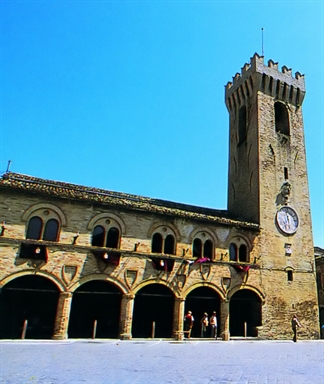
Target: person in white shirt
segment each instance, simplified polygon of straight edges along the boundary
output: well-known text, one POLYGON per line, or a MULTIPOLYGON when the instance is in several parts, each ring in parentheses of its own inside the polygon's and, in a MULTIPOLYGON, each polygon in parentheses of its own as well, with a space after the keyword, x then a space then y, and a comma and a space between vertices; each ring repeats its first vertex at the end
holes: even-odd
POLYGON ((211 337, 215 339, 217 339, 217 315, 215 310, 210 318, 209 323, 211 327, 211 337))
POLYGON ((207 315, 206 311, 201 319, 201 338, 206 337, 206 335, 208 324, 208 313, 207 315))

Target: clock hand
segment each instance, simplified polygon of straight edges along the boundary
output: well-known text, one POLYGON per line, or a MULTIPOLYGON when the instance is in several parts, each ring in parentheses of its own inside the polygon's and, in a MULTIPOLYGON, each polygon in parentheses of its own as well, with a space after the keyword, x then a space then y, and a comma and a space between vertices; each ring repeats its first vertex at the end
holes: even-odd
POLYGON ((289 229, 290 227, 290 218, 287 212, 286 215, 286 229, 289 229))

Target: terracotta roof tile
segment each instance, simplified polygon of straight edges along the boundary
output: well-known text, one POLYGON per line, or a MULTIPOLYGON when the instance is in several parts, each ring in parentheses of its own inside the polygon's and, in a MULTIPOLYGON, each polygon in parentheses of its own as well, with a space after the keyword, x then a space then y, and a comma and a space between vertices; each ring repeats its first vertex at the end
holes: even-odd
POLYGON ((224 210, 219 210, 195 206, 179 203, 124 193, 117 192, 56 181, 43 179, 17 173, 9 172, 3 175, 0 179, 0 187, 11 188, 30 192, 34 193, 45 194, 61 198, 95 202, 120 207, 162 214, 206 221, 227 225, 236 226, 253 229, 259 229, 259 224, 252 223, 229 217, 228 211, 224 210))

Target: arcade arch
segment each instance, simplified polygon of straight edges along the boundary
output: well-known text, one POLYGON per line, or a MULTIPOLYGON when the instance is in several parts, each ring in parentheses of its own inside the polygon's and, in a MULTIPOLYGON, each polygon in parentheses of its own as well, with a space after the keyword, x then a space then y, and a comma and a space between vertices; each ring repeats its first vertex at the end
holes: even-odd
POLYGON ((95 329, 95 337, 100 338, 118 338, 119 334, 119 324, 122 292, 116 285, 104 280, 91 280, 81 285, 74 291, 72 300, 68 333, 68 338, 91 338, 94 334, 95 329))
POLYGON ((173 337, 173 329, 174 307, 175 298, 173 292, 165 285, 157 283, 151 283, 153 284, 146 285, 137 292, 135 297, 133 314, 132 333, 132 338, 148 338, 152 337, 165 338, 169 338, 173 337))
POLYGON ((7 338, 14 339, 21 338, 24 323, 27 319, 27 325, 25 337, 31 339, 48 339, 52 338, 53 334, 57 307, 60 291, 57 285, 49 279, 43 276, 33 274, 21 276, 11 280, 2 287, 0 298, 0 338, 7 338))
POLYGON ((260 296, 253 290, 247 289, 240 289, 235 292, 231 295, 230 304, 230 336, 242 336, 257 337, 257 328, 255 327, 262 325, 262 300, 260 296))
POLYGON ((185 313, 191 311, 195 319, 191 334, 191 337, 200 337, 201 333, 201 326, 200 321, 203 316, 204 312, 208 312, 208 319, 212 314, 215 310, 217 314, 218 324, 218 335, 220 332, 220 308, 221 298, 218 292, 214 289, 210 287, 206 286, 201 286, 191 290, 188 294, 186 298, 185 307, 185 313))

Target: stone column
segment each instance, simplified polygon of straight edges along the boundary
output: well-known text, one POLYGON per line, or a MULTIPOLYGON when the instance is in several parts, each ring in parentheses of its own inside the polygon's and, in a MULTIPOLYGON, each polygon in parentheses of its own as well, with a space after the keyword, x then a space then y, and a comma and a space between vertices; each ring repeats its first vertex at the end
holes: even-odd
POLYGON ((129 340, 133 337, 131 333, 132 327, 133 311, 135 295, 133 294, 127 294, 122 297, 121 304, 120 328, 120 338, 124 340, 129 340))
POLYGON ((184 317, 185 299, 183 298, 175 298, 174 309, 174 319, 173 324, 174 336, 176 340, 183 340, 183 321, 184 317))
POLYGON ((230 337, 229 322, 230 317, 229 314, 229 301, 227 300, 222 300, 221 303, 221 325, 220 323, 221 328, 220 328, 222 340, 227 341, 229 341, 230 337))
POLYGON ((67 339, 69 334, 67 333, 68 329, 69 320, 71 305, 73 293, 71 292, 61 292, 59 296, 55 321, 53 338, 58 340, 67 339))

